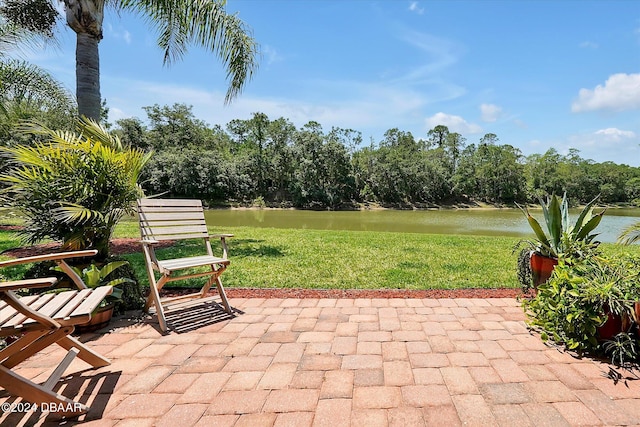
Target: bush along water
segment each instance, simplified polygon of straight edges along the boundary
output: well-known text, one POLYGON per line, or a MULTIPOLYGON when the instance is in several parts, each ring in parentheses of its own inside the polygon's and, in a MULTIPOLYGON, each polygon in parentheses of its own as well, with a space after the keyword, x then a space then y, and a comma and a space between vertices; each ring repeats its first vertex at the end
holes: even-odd
POLYGON ((640 258, 627 255, 609 258, 597 255, 586 258, 560 257, 557 266, 548 282, 540 285, 534 298, 523 302, 527 312, 529 325, 540 332, 543 340, 555 342, 581 355, 608 356, 615 365, 622 367, 638 366, 640 339, 638 328, 638 307, 637 303, 640 299, 640 258))

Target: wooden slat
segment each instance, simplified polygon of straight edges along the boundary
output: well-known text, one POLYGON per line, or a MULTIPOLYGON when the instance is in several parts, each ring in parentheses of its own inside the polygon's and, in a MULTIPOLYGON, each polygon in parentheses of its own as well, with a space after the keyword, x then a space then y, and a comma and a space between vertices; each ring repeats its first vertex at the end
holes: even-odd
POLYGON ((68 303, 68 304, 56 313, 56 322, 64 319, 68 319, 70 315, 87 297, 93 290, 91 289, 83 289, 78 291, 74 297, 68 303))
POLYGON ((147 213, 145 212, 140 214, 140 221, 143 223, 153 221, 175 220, 192 219, 204 219, 204 215, 202 211, 197 212, 190 212, 174 213, 170 212, 166 213, 147 213))
MULTIPOLYGON (((56 318, 56 313, 68 304, 79 291, 67 291, 56 294, 55 297, 48 302, 37 310, 40 314, 53 318, 56 318)), ((23 323, 26 324, 33 323, 36 322, 32 319, 29 319, 23 323)))
POLYGON ((177 225, 169 227, 153 227, 152 229, 154 234, 168 235, 175 234, 203 233, 207 234, 208 232, 206 225, 194 225, 196 226, 188 225, 183 226, 177 225))
MULTIPOLYGON (((0 328, 6 322, 18 313, 15 309, 7 304, 3 301, 4 306, 0 312, 0 328)), ((40 295, 30 296, 21 298, 20 300, 23 304, 28 305, 37 299, 40 295)))
POLYGON ((195 267, 199 267, 206 266, 214 264, 229 264, 228 260, 221 258, 209 256, 201 256, 197 257, 193 257, 177 259, 174 259, 159 261, 159 265, 163 268, 171 271, 195 267))
MULTIPOLYGON (((55 297, 55 294, 42 294, 35 300, 30 304, 26 304, 20 299, 23 304, 28 306, 35 311, 37 311, 48 302, 55 297)), ((19 313, 1 326, 5 327, 14 327, 23 323, 23 322, 29 318, 19 313)))
POLYGON ((111 294, 113 288, 109 286, 103 286, 101 287, 95 288, 91 294, 71 313, 69 317, 74 318, 80 316, 90 315, 93 311, 107 295, 111 294))
POLYGON ((201 201, 197 199, 158 199, 147 198, 143 199, 138 199, 138 205, 141 206, 197 206, 201 207, 202 205, 201 201))
POLYGON ((142 222, 141 226, 146 228, 149 227, 158 227, 173 226, 177 224, 182 225, 206 225, 205 219, 188 219, 190 220, 168 221, 164 221, 142 222))
POLYGON ((193 206, 185 207, 181 206, 177 207, 173 206, 146 206, 144 207, 139 207, 139 212, 151 213, 168 212, 199 212, 203 210, 201 206, 193 206))
POLYGON ((208 235, 203 233, 198 233, 200 234, 188 234, 162 235, 155 235, 157 234, 147 236, 159 241, 168 240, 194 239, 206 237, 208 237, 208 235))

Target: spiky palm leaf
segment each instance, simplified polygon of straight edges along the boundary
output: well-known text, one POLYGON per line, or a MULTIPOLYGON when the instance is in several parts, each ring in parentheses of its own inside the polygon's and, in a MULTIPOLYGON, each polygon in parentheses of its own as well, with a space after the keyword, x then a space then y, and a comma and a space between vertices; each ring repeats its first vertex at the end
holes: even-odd
POLYGON ((640 222, 637 222, 629 226, 624 229, 618 238, 618 243, 626 245, 629 245, 640 241, 640 222))
POLYGON ((116 6, 148 17, 148 22, 159 31, 158 44, 164 52, 164 62, 168 65, 183 58, 190 45, 196 45, 212 52, 218 56, 227 70, 227 77, 229 84, 224 103, 228 103, 239 94, 246 82, 250 80, 258 65, 257 60, 259 47, 242 21, 235 15, 226 14, 224 0, 118 0, 116 6))

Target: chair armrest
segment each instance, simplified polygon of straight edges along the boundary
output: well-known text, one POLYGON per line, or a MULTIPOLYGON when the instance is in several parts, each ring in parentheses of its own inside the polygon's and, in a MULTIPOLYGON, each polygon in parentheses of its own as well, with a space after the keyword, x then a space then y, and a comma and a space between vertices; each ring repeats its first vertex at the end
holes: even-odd
POLYGON ((228 249, 226 241, 226 238, 230 238, 235 236, 232 234, 226 234, 222 233, 224 234, 217 234, 209 235, 209 238, 219 238, 223 250, 223 254, 222 258, 227 259, 228 259, 228 249))
POLYGON ((63 252, 27 257, 14 259, 0 262, 0 268, 23 264, 30 263, 45 261, 56 261, 71 258, 94 256, 99 252, 96 250, 84 250, 80 251, 63 252))
POLYGON ((234 237, 234 234, 226 234, 222 233, 224 234, 213 234, 209 236, 212 238, 222 238, 220 239, 226 238, 230 238, 234 237))
POLYGON ((144 245, 156 245, 160 243, 158 240, 147 239, 143 239, 139 241, 144 245))
POLYGON ((13 281, 9 281, 0 283, 0 292, 5 291, 15 290, 27 288, 35 288, 51 286, 57 282, 57 278, 53 277, 47 277, 45 278, 38 278, 28 279, 13 281))

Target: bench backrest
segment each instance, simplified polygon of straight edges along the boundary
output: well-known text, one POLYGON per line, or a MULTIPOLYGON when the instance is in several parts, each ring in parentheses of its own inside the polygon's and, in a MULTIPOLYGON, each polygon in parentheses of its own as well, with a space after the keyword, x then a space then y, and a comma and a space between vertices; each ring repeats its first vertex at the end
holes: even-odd
POLYGON ((138 199, 138 213, 142 240, 155 240, 159 241, 201 238, 208 238, 208 233, 201 201, 190 199, 138 199))

